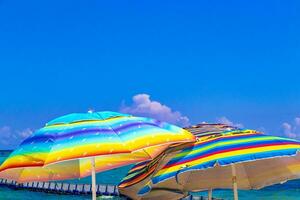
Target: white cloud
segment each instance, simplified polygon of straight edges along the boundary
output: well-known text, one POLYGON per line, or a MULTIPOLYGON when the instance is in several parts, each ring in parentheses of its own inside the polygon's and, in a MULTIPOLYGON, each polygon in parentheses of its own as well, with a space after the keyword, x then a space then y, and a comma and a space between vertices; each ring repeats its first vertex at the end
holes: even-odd
MULTIPOLYGON (((0 144, 5 146, 9 145, 10 138, 11 134, 11 128, 8 126, 2 126, 4 127, 0 127, 0 144)), ((14 140, 15 140, 15 138, 11 138, 14 140)))
POLYGON ((138 94, 134 96, 133 95, 132 101, 133 99, 133 104, 129 106, 123 105, 120 109, 121 112, 127 113, 135 115, 147 117, 151 117, 156 119, 174 124, 181 126, 186 126, 190 125, 188 117, 184 116, 178 111, 174 111, 169 107, 157 101, 153 101, 150 99, 150 95, 146 94, 138 94))
POLYGON ((300 139, 300 118, 298 117, 296 117, 292 123, 284 122, 282 125, 282 131, 284 135, 285 136, 290 138, 299 139, 300 139))
POLYGON ((32 130, 28 128, 27 128, 23 130, 13 130, 11 127, 7 126, 4 126, 0 127, 0 149, 9 149, 14 148, 21 143, 24 139, 28 137, 32 134, 32 130))
POLYGON ((30 136, 33 132, 31 129, 27 128, 21 131, 17 131, 17 132, 20 137, 20 138, 24 139, 30 136))
POLYGON ((231 126, 233 126, 239 128, 243 128, 244 126, 243 124, 239 123, 235 123, 228 119, 227 117, 223 116, 224 117, 217 118, 217 122, 220 123, 225 124, 231 126))

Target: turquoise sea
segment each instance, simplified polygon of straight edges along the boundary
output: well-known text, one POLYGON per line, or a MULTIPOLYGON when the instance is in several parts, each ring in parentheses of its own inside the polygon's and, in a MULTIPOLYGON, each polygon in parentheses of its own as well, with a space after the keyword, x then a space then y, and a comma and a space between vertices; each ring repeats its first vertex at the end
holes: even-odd
MULTIPOLYGON (((239 190, 239 199, 242 200, 300 200, 300 180, 293 180, 283 184, 279 184, 272 186, 259 190, 255 190, 249 191, 239 190)), ((63 195, 51 194, 40 192, 35 192, 23 190, 14 190, 4 187, 0 187, 0 200, 37 200, 44 199, 55 200, 88 200, 92 198, 89 195, 85 196, 63 195)), ((128 171, 129 167, 124 167, 119 169, 115 169, 104 173, 97 174, 97 183, 110 184, 117 184, 128 171)), ((232 190, 213 190, 213 196, 216 197, 231 200, 232 198, 232 190)), ((73 180, 69 182, 91 183, 90 177, 79 180, 73 180)), ((7 153, 0 152, 0 164, 5 158, 7 153)), ((206 196, 206 192, 202 192, 201 195, 206 196)), ((107 197, 105 199, 113 199, 107 197)))

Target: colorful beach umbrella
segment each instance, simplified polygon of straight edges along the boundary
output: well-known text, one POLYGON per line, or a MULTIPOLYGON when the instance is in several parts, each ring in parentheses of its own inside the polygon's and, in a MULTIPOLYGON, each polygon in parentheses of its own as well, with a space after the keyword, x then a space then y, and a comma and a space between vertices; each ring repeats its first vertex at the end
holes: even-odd
MULTIPOLYGON (((237 188, 244 189, 258 189, 270 185, 286 181, 292 179, 300 178, 300 155, 298 152, 300 149, 300 142, 295 140, 266 135, 253 130, 242 130, 218 124, 209 125, 207 124, 201 124, 188 129, 198 137, 198 141, 182 150, 177 152, 168 158, 167 162, 162 160, 156 160, 140 163, 134 166, 119 186, 121 192, 126 195, 130 195, 136 199, 177 199, 185 196, 190 192, 208 190, 210 191, 215 188, 222 189, 234 188, 234 199, 238 199, 237 188), (167 164, 160 165, 160 169, 155 171, 151 171, 151 166, 158 165, 161 161, 167 164)), ((211 197, 211 191, 209 196, 211 197)))
POLYGON ((154 158, 170 146, 180 145, 195 141, 195 137, 187 131, 176 126, 153 119, 133 116, 114 112, 96 112, 94 113, 78 113, 66 115, 53 120, 47 123, 45 127, 37 131, 30 137, 24 140, 18 148, 12 152, 0 167, 0 177, 14 180, 18 182, 61 180, 84 177, 92 174, 93 199, 95 197, 95 172, 99 172, 141 161, 150 160, 154 158))

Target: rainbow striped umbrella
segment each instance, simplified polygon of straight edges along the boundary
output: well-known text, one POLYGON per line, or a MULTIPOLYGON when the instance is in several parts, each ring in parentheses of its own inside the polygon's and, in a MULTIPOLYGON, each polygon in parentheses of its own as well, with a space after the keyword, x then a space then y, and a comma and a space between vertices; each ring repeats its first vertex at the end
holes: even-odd
POLYGON ((266 135, 252 130, 242 130, 218 124, 210 125, 206 124, 200 125, 188 129, 198 137, 198 141, 180 151, 174 152, 172 156, 166 157, 168 160, 164 162, 164 158, 140 163, 134 166, 119 186, 121 192, 136 199, 174 199, 182 197, 186 195, 191 191, 209 190, 209 198, 213 188, 223 189, 234 188, 234 198, 237 199, 237 186, 241 189, 258 189, 270 185, 286 181, 292 179, 300 178, 300 154, 297 153, 300 149, 300 142, 295 140, 266 135), (152 166, 159 166, 160 162, 167 163, 160 166, 158 170, 153 169, 152 166))
POLYGON ((53 120, 47 123, 45 127, 37 131, 30 137, 24 140, 18 148, 14 151, 11 154, 0 167, 0 177, 14 180, 18 182, 60 180, 84 177, 92 174, 93 186, 93 190, 95 185, 95 173, 138 162, 153 159, 170 146, 179 145, 195 141, 195 136, 185 130, 175 126, 149 118, 135 117, 130 115, 112 112, 96 112, 94 113, 78 113, 66 115, 53 120))

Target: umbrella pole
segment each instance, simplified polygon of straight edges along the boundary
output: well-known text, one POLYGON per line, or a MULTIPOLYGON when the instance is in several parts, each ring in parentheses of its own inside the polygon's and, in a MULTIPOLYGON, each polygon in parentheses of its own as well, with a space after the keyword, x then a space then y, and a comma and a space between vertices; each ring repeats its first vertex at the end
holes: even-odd
POLYGON ((91 170, 92 174, 91 172, 92 180, 92 200, 96 200, 96 182, 95 167, 95 157, 92 157, 91 160, 91 170))
POLYGON ((212 190, 211 187, 208 191, 208 200, 212 200, 212 190))
POLYGON ((232 180, 233 188, 234 196, 234 200, 238 200, 238 191, 237 180, 236 173, 236 169, 234 164, 231 164, 232 174, 232 180))

